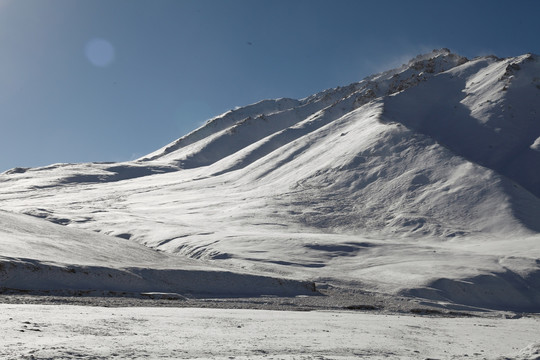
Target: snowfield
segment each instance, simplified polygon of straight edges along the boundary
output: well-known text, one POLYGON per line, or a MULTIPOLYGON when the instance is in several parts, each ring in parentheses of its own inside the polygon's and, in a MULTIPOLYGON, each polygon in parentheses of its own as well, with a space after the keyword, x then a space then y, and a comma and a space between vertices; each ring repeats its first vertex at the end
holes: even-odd
MULTIPOLYGON (((467 59, 443 49, 415 57, 407 64, 347 86, 330 89, 303 99, 266 100, 219 115, 198 129, 138 160, 120 163, 55 164, 40 168, 15 168, 0 174, 0 291, 6 294, 143 296, 150 293, 188 299, 276 296, 296 299, 303 295, 335 302, 334 290, 353 300, 361 291, 366 307, 380 308, 373 298, 406 299, 431 309, 489 312, 540 313, 540 58, 534 54, 502 59, 492 56, 467 59)), ((503 355, 522 360, 538 355, 538 319, 442 318, 346 313, 288 313, 166 309, 115 309, 2 305, 13 316, 6 341, 6 356, 111 358, 117 351, 120 357, 204 357, 345 358, 359 357, 440 358, 487 358, 503 355), (43 341, 58 339, 58 347, 40 346, 38 337, 49 330, 19 332, 25 320, 57 329, 56 335, 48 332, 43 341), (169 339, 187 327, 183 319, 192 319, 183 347, 169 339), (69 316, 63 320, 53 320, 63 312, 88 323, 77 328, 69 316), (125 335, 125 351, 113 342, 116 335, 125 335), (38 309, 43 319, 22 320, 38 309), (76 339, 64 340, 69 331, 79 331, 76 339), (233 323, 243 323, 232 332, 225 330, 233 323), (110 318, 112 328, 98 325, 110 318), (135 335, 145 330, 149 341, 135 335), (216 328, 205 327, 210 321, 214 318, 216 328), (225 338, 241 332, 232 342, 225 338), (107 344, 100 353, 97 344, 107 344)), ((395 304, 384 309, 400 312, 395 304)))
POLYGON ((258 295, 265 294, 282 295, 315 294, 312 282, 299 281, 247 274, 235 273, 222 269, 211 268, 188 260, 180 263, 177 258, 168 254, 157 252, 141 245, 122 238, 105 236, 87 231, 74 230, 27 216, 0 212, 1 227, 0 232, 4 245, 0 261, 0 278, 2 288, 12 289, 83 293, 94 290, 105 290, 121 293, 161 292, 174 293, 195 293, 207 295, 258 295), (31 250, 31 258, 26 257, 31 250))
POLYGON ((100 359, 122 358, 211 359, 387 359, 538 359, 540 355, 540 343, 536 343, 540 326, 540 318, 524 318, 509 320, 498 318, 462 318, 416 317, 404 315, 378 315, 349 312, 308 312, 174 308, 113 308, 58 305, 5 305, 0 305, 0 330, 4 335, 0 341, 0 356, 4 359, 100 359))

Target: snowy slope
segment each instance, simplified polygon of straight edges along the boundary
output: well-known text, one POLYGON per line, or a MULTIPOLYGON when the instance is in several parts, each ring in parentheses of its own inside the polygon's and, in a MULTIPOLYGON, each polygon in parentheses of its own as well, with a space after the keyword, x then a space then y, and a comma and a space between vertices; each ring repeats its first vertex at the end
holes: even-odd
POLYGON ((238 272, 278 275, 393 293, 413 294, 436 300, 495 308, 540 309, 540 63, 538 56, 529 54, 504 60, 491 56, 468 60, 444 49, 416 57, 402 67, 369 77, 349 86, 330 89, 301 100, 284 99, 267 100, 217 116, 200 128, 140 160, 123 163, 57 164, 43 168, 10 170, 0 176, 0 198, 4 210, 36 216, 71 228, 89 230, 122 238, 209 266, 225 267, 238 272))
POLYGON ((252 295, 271 294, 282 295, 313 294, 311 283, 294 281, 286 279, 240 274, 208 267, 189 260, 154 251, 137 243, 124 239, 106 236, 83 230, 68 228, 28 216, 0 211, 0 243, 2 251, 0 257, 0 290, 39 290, 47 292, 73 294, 91 293, 95 295, 129 293, 136 295, 146 292, 185 293, 220 295, 252 295))

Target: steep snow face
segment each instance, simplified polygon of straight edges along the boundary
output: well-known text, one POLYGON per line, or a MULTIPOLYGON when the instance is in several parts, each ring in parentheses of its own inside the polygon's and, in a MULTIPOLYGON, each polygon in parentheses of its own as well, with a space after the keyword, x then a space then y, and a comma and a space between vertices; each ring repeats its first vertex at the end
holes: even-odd
POLYGON ((492 169, 516 182, 538 197, 540 192, 540 155, 534 148, 534 144, 540 133, 540 92, 538 86, 540 70, 540 62, 538 57, 533 55, 525 55, 520 57, 496 61, 489 59, 481 59, 467 63, 437 76, 431 82, 420 84, 407 92, 388 97, 385 101, 385 115, 389 121, 399 121, 408 127, 431 137, 461 156, 471 161, 492 169))
MULTIPOLYGON (((37 169, 14 169, 0 175, 0 197, 3 209, 35 216, 73 228, 96 231, 104 235, 122 237, 165 252, 242 271, 279 274, 298 278, 353 282, 387 292, 411 291, 423 296, 467 303, 466 296, 451 295, 453 289, 460 289, 460 278, 488 292, 495 286, 507 293, 519 293, 515 304, 506 305, 524 309, 540 306, 539 268, 540 168, 540 106, 539 59, 534 54, 505 59, 486 57, 469 60, 443 49, 419 56, 403 66, 343 87, 330 89, 301 100, 284 99, 264 101, 223 114, 202 127, 159 150, 136 161, 116 164, 57 164, 37 169), (507 279, 520 279, 531 285, 529 292, 512 287, 518 283, 507 279), (494 274, 496 281, 486 280, 484 274, 494 274)), ((478 295, 467 304, 495 306, 485 297, 478 295)))

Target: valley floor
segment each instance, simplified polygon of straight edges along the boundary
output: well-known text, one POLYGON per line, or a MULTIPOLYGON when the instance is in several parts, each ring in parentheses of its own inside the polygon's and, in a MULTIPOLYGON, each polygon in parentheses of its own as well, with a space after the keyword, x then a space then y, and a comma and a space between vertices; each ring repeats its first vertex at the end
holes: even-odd
POLYGON ((196 299, 178 300, 101 297, 79 297, 4 295, 0 296, 0 358, 5 359, 284 359, 493 359, 540 359, 540 317, 536 315, 499 312, 460 312, 426 306, 413 300, 380 298, 367 294, 341 296, 334 292, 332 296, 286 298, 268 297, 237 299, 196 299))

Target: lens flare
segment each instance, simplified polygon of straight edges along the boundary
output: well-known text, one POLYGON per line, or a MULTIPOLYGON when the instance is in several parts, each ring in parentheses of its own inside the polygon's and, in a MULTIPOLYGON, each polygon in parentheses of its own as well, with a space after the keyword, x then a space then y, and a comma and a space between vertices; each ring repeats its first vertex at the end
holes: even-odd
POLYGON ((95 66, 100 67, 105 67, 110 65, 114 61, 115 55, 115 50, 112 44, 108 41, 103 39, 96 38, 87 42, 85 49, 85 54, 90 63, 95 66))

